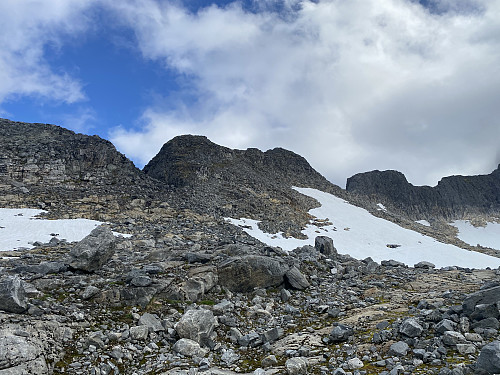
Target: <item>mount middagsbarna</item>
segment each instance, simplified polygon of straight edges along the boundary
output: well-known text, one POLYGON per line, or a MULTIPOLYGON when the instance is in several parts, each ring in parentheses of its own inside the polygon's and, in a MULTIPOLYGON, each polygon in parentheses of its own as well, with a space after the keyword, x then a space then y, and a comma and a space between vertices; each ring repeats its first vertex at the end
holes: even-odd
POLYGON ((78 134, 54 125, 20 123, 0 119, 0 375, 42 374, 143 375, 328 374, 492 374, 500 372, 500 317, 499 234, 486 240, 500 225, 499 169, 486 176, 447 176, 435 188, 411 186, 399 171, 374 171, 350 177, 345 190, 331 183, 295 153, 279 148, 263 152, 256 149, 234 150, 214 144, 205 137, 188 135, 175 137, 141 170, 103 138, 78 134))

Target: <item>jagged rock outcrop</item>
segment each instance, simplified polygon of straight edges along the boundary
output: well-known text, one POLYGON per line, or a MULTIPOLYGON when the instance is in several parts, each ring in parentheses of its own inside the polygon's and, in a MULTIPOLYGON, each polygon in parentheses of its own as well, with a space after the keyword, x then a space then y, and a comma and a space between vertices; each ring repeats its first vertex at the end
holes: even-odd
POLYGON ((288 234, 298 234, 300 227, 308 221, 306 212, 317 205, 314 201, 292 190, 292 186, 312 187, 325 191, 341 193, 342 189, 332 184, 312 168, 304 158, 290 151, 278 148, 263 152, 254 148, 243 150, 233 150, 216 144, 202 136, 185 135, 176 137, 165 144, 160 151, 144 168, 146 174, 164 183, 183 195, 190 204, 199 208, 203 211, 224 216, 239 217, 248 217, 264 221, 263 226, 270 232, 282 231, 288 234), (292 225, 295 221, 302 225, 292 225))
MULTIPOLYGON (((1 206, 18 205, 21 201, 32 206, 64 206, 68 202, 85 197, 93 197, 97 201, 104 201, 109 194, 117 201, 139 196, 146 197, 151 196, 158 186, 122 154, 118 152, 110 142, 99 137, 79 134, 55 125, 23 123, 0 119, 0 202, 1 206)), ((126 205, 121 201, 120 206, 126 205)))
POLYGON ((348 192, 369 197, 373 201, 377 200, 415 218, 430 217, 460 218, 468 214, 498 214, 500 210, 500 166, 489 175, 465 176, 455 176, 443 177, 435 187, 423 186, 415 186, 409 183, 403 174, 394 170, 381 171, 377 170, 358 174, 348 178, 346 188, 348 192))

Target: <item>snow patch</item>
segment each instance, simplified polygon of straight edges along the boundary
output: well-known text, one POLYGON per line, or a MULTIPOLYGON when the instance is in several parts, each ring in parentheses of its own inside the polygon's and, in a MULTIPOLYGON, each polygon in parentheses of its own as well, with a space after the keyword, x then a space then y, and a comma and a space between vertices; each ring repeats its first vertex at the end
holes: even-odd
POLYGON ((0 252, 20 249, 24 248, 33 249, 33 242, 47 243, 54 237, 67 240, 69 242, 80 241, 85 237, 94 229, 103 223, 99 221, 84 219, 70 219, 50 220, 41 218, 36 216, 47 211, 35 209, 20 209, 0 208, 0 252))
POLYGON ((424 220, 419 220, 414 222, 425 226, 430 227, 431 225, 428 221, 424 220))
POLYGON ((459 230, 457 237, 463 241, 474 246, 479 245, 495 249, 500 250, 500 223, 489 222, 483 227, 475 227, 467 220, 460 220, 450 223, 459 230))
POLYGON ((266 244, 279 247, 286 251, 290 251, 300 246, 309 245, 314 246, 315 237, 321 235, 331 236, 339 253, 348 254, 358 259, 369 257, 378 262, 385 260, 393 259, 409 265, 413 265, 421 261, 430 261, 438 267, 455 266, 474 268, 496 268, 500 266, 500 259, 476 252, 465 250, 452 245, 441 243, 432 238, 399 226, 389 221, 373 216, 366 210, 350 204, 344 200, 333 195, 309 188, 293 188, 299 192, 320 201, 321 206, 308 212, 319 220, 329 218, 331 225, 319 227, 310 224, 301 232, 309 237, 305 240, 283 237, 282 233, 272 234, 265 233, 258 228, 258 221, 247 219, 226 219, 232 224, 241 226, 245 232, 266 244))

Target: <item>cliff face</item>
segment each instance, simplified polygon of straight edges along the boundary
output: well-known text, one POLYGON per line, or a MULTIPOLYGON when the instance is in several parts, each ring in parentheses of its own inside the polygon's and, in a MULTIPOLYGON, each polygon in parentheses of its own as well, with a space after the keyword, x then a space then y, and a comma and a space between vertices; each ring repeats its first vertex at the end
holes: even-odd
POLYGON ((347 180, 346 188, 348 192, 366 196, 373 200, 379 200, 413 217, 434 216, 449 218, 459 218, 469 214, 500 214, 500 166, 489 175, 465 176, 454 176, 444 177, 435 187, 423 186, 415 186, 409 183, 401 172, 393 171, 373 171, 354 175, 347 180))
POLYGON ((311 167, 304 158, 292 152, 279 148, 263 152, 257 149, 235 150, 220 146, 210 141, 205 137, 188 135, 177 137, 166 143, 159 152, 144 168, 146 174, 165 183, 177 193, 182 195, 192 205, 206 212, 235 217, 248 217, 264 221, 264 226, 269 230, 297 234, 299 228, 285 224, 291 217, 303 224, 308 221, 306 212, 317 204, 311 199, 303 196, 291 189, 292 186, 312 187, 327 191, 342 191, 339 187, 333 185, 311 167))
POLYGON ((85 218, 103 218, 101 215, 112 206, 114 211, 121 211, 129 207, 131 201, 138 198, 148 200, 158 194, 159 185, 134 166, 132 162, 116 150, 111 143, 98 137, 79 134, 54 125, 21 123, 0 119, 0 206, 22 206, 46 208, 51 207, 50 211, 71 216, 77 212, 81 215, 85 210, 85 218))
POLYGON ((111 143, 96 136, 89 136, 78 134, 58 126, 42 124, 32 124, 8 121, 1 119, 0 124, 0 147, 2 151, 0 157, 0 180, 8 180, 29 186, 43 185, 48 186, 56 186, 76 189, 82 184, 93 182, 95 186, 132 184, 143 179, 142 173, 123 155, 119 153, 111 143))

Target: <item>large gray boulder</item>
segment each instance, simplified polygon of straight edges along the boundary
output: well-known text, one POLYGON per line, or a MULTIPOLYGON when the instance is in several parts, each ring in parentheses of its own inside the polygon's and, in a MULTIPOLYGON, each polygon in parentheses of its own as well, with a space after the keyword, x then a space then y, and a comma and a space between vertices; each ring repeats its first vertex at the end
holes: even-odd
POLYGON ((476 371, 481 371, 485 372, 489 374, 496 374, 500 373, 500 341, 494 341, 484 346, 481 351, 478 358, 476 366, 476 371))
POLYGON ((41 349, 23 337, 7 335, 8 336, 0 336, 0 374, 18 375, 27 374, 48 374, 48 370, 45 361, 41 356, 41 349))
POLYGON ((285 274, 285 279, 290 286, 294 289, 301 290, 303 290, 309 287, 310 285, 305 276, 294 266, 293 265, 285 274))
POLYGON ((247 292, 252 291, 256 288, 264 288, 278 286, 284 282, 284 275, 290 268, 282 262, 271 257, 250 255, 239 257, 231 257, 220 264, 218 268, 219 284, 224 287, 234 292, 247 292))
POLYGON ((474 311, 477 305, 486 304, 490 304, 497 303, 500 299, 500 286, 496 286, 491 288, 480 290, 467 296, 462 305, 463 309, 463 313, 469 317, 474 311))
POLYGON ((336 257, 337 253, 337 251, 335 247, 334 246, 333 241, 330 237, 324 236, 317 236, 315 239, 315 250, 327 256, 329 256, 336 257))
POLYGON ((88 272, 94 272, 102 267, 114 254, 116 247, 116 239, 111 230, 107 227, 103 226, 99 226, 93 230, 90 234, 73 247, 70 253, 70 265, 72 268, 82 270, 88 272))
POLYGON ((187 311, 175 325, 174 327, 180 338, 186 338, 194 341, 203 346, 210 346, 215 326, 216 328, 217 323, 216 319, 211 311, 203 309, 196 310, 191 310, 187 311))
POLYGON ((18 313, 23 313, 27 308, 26 296, 25 291, 20 278, 16 276, 8 276, 0 279, 0 309, 7 312, 18 313))

